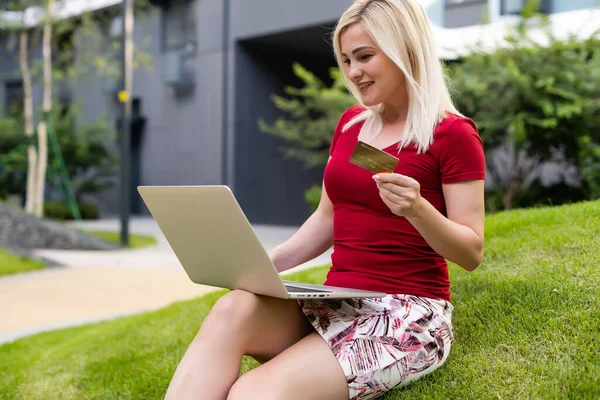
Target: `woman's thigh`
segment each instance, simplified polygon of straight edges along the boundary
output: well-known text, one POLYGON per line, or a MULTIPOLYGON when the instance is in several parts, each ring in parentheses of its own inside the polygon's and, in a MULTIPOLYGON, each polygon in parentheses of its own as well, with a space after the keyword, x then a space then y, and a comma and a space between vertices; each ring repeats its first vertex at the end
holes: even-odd
POLYGON ((245 354, 254 357, 260 362, 264 362, 276 356, 284 350, 298 341, 314 330, 295 300, 280 299, 266 296, 256 295, 242 290, 235 290, 228 293, 218 300, 203 324, 201 331, 208 330, 214 334, 238 340, 245 354))
POLYGON ((341 366, 327 344, 317 332, 313 332, 284 351, 268 362, 244 374, 233 386, 229 393, 228 400, 236 400, 240 399, 249 400, 258 399, 262 400, 279 399, 293 400, 297 399, 308 400, 347 400, 349 395, 348 385, 341 366))

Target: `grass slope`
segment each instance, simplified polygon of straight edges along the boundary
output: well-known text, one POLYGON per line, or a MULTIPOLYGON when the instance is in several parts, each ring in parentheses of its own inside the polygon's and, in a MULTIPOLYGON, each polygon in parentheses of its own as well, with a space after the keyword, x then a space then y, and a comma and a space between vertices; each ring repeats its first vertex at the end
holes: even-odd
MULTIPOLYGON (((483 264, 472 274, 451 265, 454 311, 455 343, 447 364, 434 373, 404 388, 390 393, 384 399, 592 399, 600 397, 600 273, 598 254, 600 247, 600 201, 558 207, 511 211, 486 218, 486 254, 483 264)), ((0 346, 0 399, 162 399, 172 374, 203 319, 223 291, 196 300, 178 303, 156 312, 87 326, 46 333, 0 346)), ((324 280, 327 268, 323 267, 296 274, 293 279, 320 282, 324 280)), ((242 372, 257 365, 253 360, 244 358, 242 372)))

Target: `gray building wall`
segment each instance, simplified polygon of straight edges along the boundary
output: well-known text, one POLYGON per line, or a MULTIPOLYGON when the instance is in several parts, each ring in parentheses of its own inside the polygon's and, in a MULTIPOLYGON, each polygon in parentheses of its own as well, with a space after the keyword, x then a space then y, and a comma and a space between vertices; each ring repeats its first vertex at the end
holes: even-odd
MULTIPOLYGON (((444 26, 448 28, 454 28, 468 26, 483 23, 485 15, 487 15, 488 4, 488 0, 482 0, 478 1, 471 1, 460 3, 447 3, 444 18, 444 26)), ((441 0, 438 4, 443 4, 441 0)))
MULTIPOLYGON (((142 154, 141 163, 142 179, 155 171, 153 164, 148 165, 148 160, 162 155, 171 158, 172 147, 170 142, 156 144, 155 138, 161 138, 167 130, 163 125, 164 100, 166 89, 160 80, 160 43, 159 39, 160 25, 160 12, 155 11, 136 17, 134 40, 136 47, 149 54, 154 61, 154 65, 146 65, 134 71, 132 98, 142 100, 142 113, 148 117, 146 133, 142 140, 142 154), (161 148, 162 152, 157 151, 157 147, 161 148), (153 135, 147 134, 154 131, 153 135)), ((119 87, 119 77, 106 77, 102 72, 90 67, 85 58, 90 53, 104 54, 119 60, 120 52, 111 53, 111 39, 106 30, 99 30, 92 38, 79 36, 75 44, 76 62, 80 69, 87 72, 79 77, 73 89, 73 100, 82 105, 82 119, 89 124, 99 119, 106 119, 115 129, 121 112, 120 104, 116 99, 116 94, 119 87)), ((98 205, 102 214, 106 216, 116 214, 119 208, 119 190, 118 185, 113 188, 93 197, 93 201, 98 205)), ((132 194, 140 207, 141 201, 136 192, 132 194)), ((116 141, 111 148, 118 155, 118 145, 116 141)), ((118 176, 113 182, 118 183, 118 176)))
MULTIPOLYGON (((141 140, 140 185, 182 185, 215 184, 220 183, 221 145, 221 95, 220 84, 223 72, 221 44, 219 32, 220 24, 214 23, 215 14, 221 7, 220 0, 207 0, 195 3, 199 24, 196 53, 185 60, 184 67, 193 78, 194 88, 188 95, 182 95, 176 90, 163 83, 161 76, 161 62, 163 55, 161 43, 161 16, 159 10, 136 17, 134 40, 139 48, 146 42, 150 46, 144 49, 154 60, 154 65, 149 69, 142 67, 134 71, 132 98, 141 100, 141 113, 146 119, 146 128, 141 140)), ((121 105, 115 99, 115 93, 107 93, 102 80, 89 78, 82 81, 75 90, 75 99, 83 103, 85 118, 89 123, 105 114, 115 124, 121 113, 121 105)), ((119 207, 119 186, 96 197, 96 201, 105 216, 117 214, 119 207)), ((141 206, 142 202, 135 190, 132 195, 141 206)), ((87 48, 90 43, 82 43, 81 48, 87 48)), ((116 142, 113 148, 118 155, 118 146, 116 142)), ((143 213, 148 212, 142 207, 143 213)))
MULTIPOLYGON (((173 24, 165 24, 165 18, 172 17, 156 9, 153 13, 136 18, 134 41, 138 45, 150 38, 150 47, 145 50, 156 61, 151 71, 140 69, 134 71, 132 98, 141 99, 141 111, 146 120, 146 128, 141 141, 140 185, 207 185, 223 183, 222 164, 222 130, 223 75, 225 71, 223 64, 224 52, 222 27, 223 13, 223 0, 203 0, 192 3, 197 22, 196 49, 183 60, 183 68, 191 79, 184 91, 166 84, 161 77, 165 70, 163 44, 163 34, 170 35, 162 29, 168 26, 175 29, 173 24)), ((101 206, 104 215, 116 214, 119 209, 119 187, 101 195, 98 202, 101 206)), ((120 115, 120 105, 113 101, 110 106, 111 113, 115 119, 120 115)), ((81 97, 97 99, 101 97, 96 88, 92 94, 88 89, 87 93, 80 93, 81 97)), ((139 194, 135 191, 131 194, 141 205, 139 194)), ((89 109, 96 110, 98 105, 90 104, 89 109)), ((148 214, 147 209, 142 205, 142 212, 148 214)))
POLYGON ((351 4, 353 0, 305 0, 301 1, 291 0, 231 0, 231 37, 232 41, 266 35, 272 33, 306 27, 337 20, 344 10, 351 4))

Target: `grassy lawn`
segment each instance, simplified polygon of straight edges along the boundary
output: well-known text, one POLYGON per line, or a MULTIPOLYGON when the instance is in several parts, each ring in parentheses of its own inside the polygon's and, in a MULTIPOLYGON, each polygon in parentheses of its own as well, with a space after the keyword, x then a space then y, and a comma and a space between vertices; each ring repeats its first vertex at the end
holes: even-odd
MULTIPOLYGON (((157 243, 156 239, 152 236, 141 235, 135 234, 129 234, 129 248, 139 248, 156 245, 157 243)), ((109 242, 120 244, 120 232, 105 231, 85 230, 81 230, 90 235, 92 235, 109 242)))
MULTIPOLYGON (((26 258, 11 253, 4 249, 0 248, 0 277, 5 275, 42 269, 45 267, 43 263, 39 261, 26 258)), ((0 393, 0 399, 2 399, 1 395, 0 393)))
MULTIPOLYGON (((456 340, 447 364, 433 374, 403 389, 392 392, 384 399, 595 399, 600 397, 600 273, 598 253, 600 246, 600 201, 567 206, 507 212, 488 217, 486 221, 486 254, 483 264, 474 273, 468 273, 453 265, 451 269, 456 340)), ((0 399, 161 399, 178 362, 213 304, 224 291, 191 301, 178 303, 160 311, 77 328, 45 333, 0 347, 0 399)), ((294 276, 295 279, 322 283, 327 269, 319 268, 294 276)), ((241 368, 243 372, 257 364, 246 357, 241 368)))
MULTIPOLYGON (((4 249, 0 248, 0 277, 6 275, 30 271, 45 268, 44 264, 39 261, 21 257, 8 252, 4 249)), ((137 235, 130 235, 130 244, 129 248, 138 248, 155 245, 157 243, 155 238, 151 236, 137 235)), ((120 244, 119 233, 100 231, 84 231, 87 233, 95 236, 107 241, 120 244)), ((3 399, 1 392, 0 393, 0 400, 3 399)))

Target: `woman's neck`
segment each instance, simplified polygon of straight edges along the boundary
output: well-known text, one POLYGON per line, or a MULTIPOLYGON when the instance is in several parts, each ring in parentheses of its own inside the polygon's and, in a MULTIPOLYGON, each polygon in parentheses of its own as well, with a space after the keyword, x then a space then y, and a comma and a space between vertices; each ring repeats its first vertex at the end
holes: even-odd
POLYGON ((381 115, 383 123, 387 125, 393 125, 404 124, 406 120, 407 116, 407 111, 399 112, 390 112, 386 109, 381 115))
POLYGON ((408 113, 408 105, 405 100, 401 100, 398 104, 384 104, 382 115, 381 115, 383 123, 393 125, 399 124, 403 124, 406 120, 408 113))

